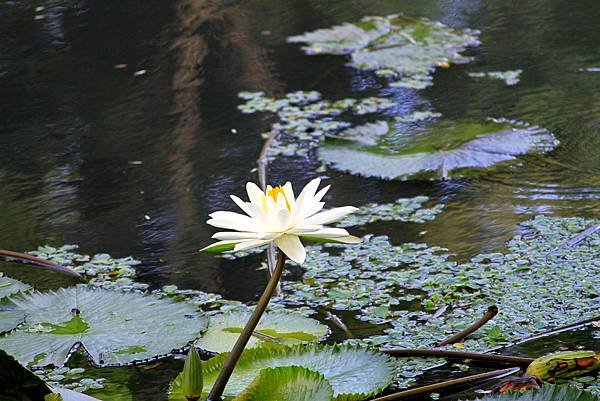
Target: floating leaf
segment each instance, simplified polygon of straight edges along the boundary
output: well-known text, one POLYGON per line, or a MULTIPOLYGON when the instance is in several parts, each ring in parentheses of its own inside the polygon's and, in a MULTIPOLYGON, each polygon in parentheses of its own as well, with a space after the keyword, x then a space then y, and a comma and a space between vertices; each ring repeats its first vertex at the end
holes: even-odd
POLYGON ((364 70, 375 71, 378 75, 387 76, 393 80, 392 86, 410 87, 420 89, 431 85, 431 73, 438 67, 448 68, 449 63, 467 63, 471 59, 459 54, 470 46, 478 46, 478 32, 467 29, 463 30, 452 29, 439 22, 434 22, 424 18, 418 19, 409 18, 401 15, 390 15, 383 17, 366 17, 354 24, 349 23, 288 38, 288 42, 308 44, 301 48, 309 55, 321 54, 350 55, 351 59, 350 66, 364 70))
MULTIPOLYGON (((374 351, 359 347, 347 345, 321 345, 314 344, 307 346, 302 345, 286 346, 271 345, 247 350, 243 352, 227 385, 224 392, 225 399, 231 399, 243 393, 246 388, 258 377, 263 369, 291 366, 299 366, 322 374, 330 384, 333 389, 334 399, 338 401, 356 401, 363 400, 381 391, 391 384, 394 377, 394 361, 390 358, 374 351)), ((229 353, 222 353, 203 364, 204 370, 205 389, 212 387, 229 353)), ((181 400, 181 390, 178 381, 173 381, 169 401, 181 400)))
MULTIPOLYGON (((505 253, 480 254, 467 261, 456 262, 446 248, 406 242, 395 247, 386 236, 364 236, 362 244, 353 246, 331 245, 307 245, 307 252, 310 256, 300 269, 304 272, 300 280, 281 282, 286 304, 312 308, 319 307, 355 315, 357 319, 376 324, 370 337, 351 341, 383 347, 398 348, 415 348, 432 347, 443 337, 461 330, 473 323, 473 317, 482 315, 489 304, 498 305, 501 311, 492 322, 504 336, 491 336, 483 330, 462 341, 468 351, 485 351, 494 346, 520 340, 539 333, 597 316, 600 309, 600 274, 591 274, 600 268, 600 231, 571 247, 558 247, 599 220, 540 216, 520 224, 517 230, 521 233, 507 243, 505 253)), ((399 377, 404 377, 403 386, 426 368, 440 363, 432 360, 406 358, 399 370, 399 377)))
POLYGON ((557 379, 567 378, 581 376, 585 374, 596 370, 600 370, 600 352, 590 351, 565 351, 547 355, 534 360, 527 369, 527 374, 537 377, 542 380, 554 382, 557 379))
POLYGON ((563 385, 559 386, 551 385, 546 385, 539 389, 532 389, 527 391, 523 394, 517 392, 493 396, 489 396, 479 399, 479 401, 598 401, 598 397, 592 393, 584 390, 582 390, 570 385, 563 385))
MULTIPOLYGON (((251 338, 246 348, 251 348, 267 342, 274 342, 288 344, 319 341, 329 334, 329 330, 327 326, 320 324, 317 320, 306 317, 298 313, 290 312, 288 313, 267 313, 263 315, 255 331, 256 335, 251 338)), ((250 317, 251 312, 233 312, 211 316, 208 329, 195 343, 198 347, 215 352, 227 352, 231 350, 243 328, 250 317)))
POLYGON ((33 293, 13 301, 26 315, 26 325, 0 339, 0 347, 15 357, 24 365, 43 366, 50 364, 62 366, 78 346, 83 347, 94 364, 103 366, 133 363, 169 353, 195 339, 207 327, 208 319, 192 305, 135 293, 125 293, 78 286, 47 293, 33 293))
POLYGON ((25 292, 30 290, 31 286, 14 279, 5 276, 0 273, 0 300, 9 296, 14 295, 20 292, 25 292))
POLYGON ((383 135, 378 129, 369 140, 377 145, 368 145, 364 134, 359 138, 354 137, 330 139, 319 150, 320 158, 337 169, 364 176, 388 179, 401 178, 405 179, 421 173, 436 173, 444 178, 453 170, 465 168, 484 168, 503 161, 514 160, 516 156, 535 151, 549 151, 556 145, 554 136, 544 129, 522 123, 499 120, 491 120, 484 122, 458 121, 444 121, 430 125, 426 128, 407 130, 401 126, 396 129, 390 125, 390 130, 383 135))
POLYGON ((254 381, 239 396, 235 398, 235 401, 330 401, 333 397, 333 389, 329 383, 322 374, 299 366, 286 366, 288 367, 271 368, 263 369, 254 381))

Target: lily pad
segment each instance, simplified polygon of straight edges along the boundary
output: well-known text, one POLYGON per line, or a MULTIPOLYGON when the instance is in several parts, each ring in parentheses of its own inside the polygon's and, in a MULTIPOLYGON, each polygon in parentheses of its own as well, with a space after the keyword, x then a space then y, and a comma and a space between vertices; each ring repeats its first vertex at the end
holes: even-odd
MULTIPOLYGON (((268 342, 273 342, 285 344, 293 344, 319 341, 329 334, 329 328, 314 319, 308 318, 298 313, 291 312, 287 313, 268 313, 263 315, 255 331, 256 335, 251 338, 246 348, 252 348, 268 342)), ((233 312, 211 316, 208 329, 195 343, 198 347, 215 352, 227 352, 232 349, 244 326, 251 316, 251 312, 233 312)))
POLYGON ((14 279, 7 277, 0 273, 0 300, 9 296, 14 295, 20 292, 25 292, 30 290, 31 286, 14 279))
POLYGON ((238 396, 234 401, 330 401, 333 397, 333 389, 329 383, 322 374, 299 366, 286 366, 288 367, 271 368, 263 369, 251 385, 238 396))
POLYGON ((354 24, 348 23, 326 29, 321 29, 301 35, 288 38, 288 42, 308 44, 302 48, 308 55, 326 54, 349 55, 351 60, 349 66, 363 70, 374 71, 379 75, 387 76, 394 82, 390 85, 422 89, 432 84, 431 73, 438 67, 447 68, 450 63, 468 63, 471 59, 460 54, 468 47, 479 45, 478 32, 469 29, 461 30, 450 28, 439 22, 434 22, 424 18, 415 19, 400 15, 391 15, 383 17, 366 17, 354 24))
POLYGON ((20 324, 24 321, 25 317, 25 313, 21 310, 17 309, 12 310, 0 310, 0 334, 10 331, 16 328, 20 324))
POLYGON ((100 366, 130 364, 168 354, 194 340, 207 326, 209 319, 192 305, 135 293, 125 293, 78 286, 47 293, 33 293, 13 300, 17 307, 26 313, 26 325, 0 339, 0 348, 17 358, 22 364, 30 366, 63 365, 79 347, 83 348, 93 364, 100 366))
POLYGON ((598 396, 592 393, 570 385, 545 385, 541 388, 528 390, 523 394, 516 392, 493 396, 487 396, 479 400, 482 401, 598 401, 598 396))
MULTIPOLYGON (((287 346, 271 345, 245 350, 237 364, 224 392, 224 399, 230 400, 243 393, 260 374, 263 369, 293 366, 303 367, 321 373, 330 384, 333 389, 334 400, 355 401, 363 400, 380 392, 393 382, 395 362, 386 355, 364 348, 347 345, 321 345, 313 344, 308 346, 301 345, 287 346)), ((229 353, 222 353, 203 364, 205 391, 209 390, 214 383, 229 353)), ((169 400, 181 400, 181 392, 177 379, 172 383, 169 400)))
POLYGON ((406 128, 404 124, 390 125, 387 133, 380 129, 373 130, 371 137, 363 130, 361 135, 355 135, 356 130, 346 137, 340 135, 328 140, 319 150, 319 157, 325 162, 340 170, 368 177, 376 177, 384 179, 405 179, 420 174, 436 174, 445 178, 454 170, 468 168, 485 168, 504 161, 514 160, 516 156, 531 152, 546 152, 556 147, 556 138, 545 129, 519 122, 491 119, 483 122, 446 120, 432 124, 425 128, 406 128))

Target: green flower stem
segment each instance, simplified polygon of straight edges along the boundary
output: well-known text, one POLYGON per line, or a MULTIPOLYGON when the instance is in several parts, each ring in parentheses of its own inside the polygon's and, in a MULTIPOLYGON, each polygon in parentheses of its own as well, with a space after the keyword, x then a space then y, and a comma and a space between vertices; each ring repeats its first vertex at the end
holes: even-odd
POLYGON ((389 401, 398 400, 439 391, 454 386, 468 384, 484 380, 495 379, 516 373, 520 368, 510 368, 508 369, 498 370, 464 377, 434 384, 399 392, 376 398, 371 399, 371 401, 389 401))
POLYGON ((278 285, 283 272, 286 258, 285 254, 279 250, 275 268, 267 285, 255 309, 227 358, 221 371, 208 396, 207 401, 219 401, 227 383, 245 347, 253 333, 278 285))

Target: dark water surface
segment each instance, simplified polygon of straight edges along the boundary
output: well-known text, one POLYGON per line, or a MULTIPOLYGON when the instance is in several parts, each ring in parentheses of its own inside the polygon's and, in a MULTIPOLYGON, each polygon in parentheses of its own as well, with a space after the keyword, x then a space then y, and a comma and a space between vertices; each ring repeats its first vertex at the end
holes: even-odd
MULTIPOLYGON (((556 134, 562 145, 544 156, 529 156, 484 177, 443 182, 390 182, 356 177, 329 171, 323 177, 334 186, 327 201, 332 205, 361 204, 423 194, 447 205, 445 212, 434 221, 425 225, 381 224, 367 230, 390 235, 395 242, 417 239, 419 231, 428 231, 417 240, 448 247, 462 258, 483 251, 502 250, 504 242, 517 233, 517 223, 537 214, 600 217, 600 72, 584 72, 579 69, 600 67, 600 3, 596 0, 490 0, 272 1, 136 0, 78 1, 51 0, 34 2, 0 0, 0 248, 27 251, 43 244, 77 243, 85 253, 106 251, 117 257, 131 255, 142 260, 141 279, 157 286, 170 284, 224 294, 227 298, 252 300, 264 285, 264 273, 253 270, 257 259, 231 263, 196 252, 209 242, 213 230, 204 223, 210 211, 233 208, 228 194, 242 195, 244 182, 256 179, 255 162, 270 120, 262 115, 243 116, 237 109, 239 91, 261 90, 278 97, 290 91, 312 89, 322 92, 327 99, 377 94, 394 97, 405 111, 425 102, 446 117, 507 117, 541 125, 556 134), (344 57, 306 57, 296 45, 285 43, 286 36, 359 18, 400 12, 441 21, 453 27, 480 29, 482 45, 469 51, 475 62, 436 72, 433 87, 420 91, 382 86, 368 73, 346 68, 344 57), (506 87, 501 81, 471 79, 467 71, 496 71, 523 69, 521 84, 506 87)), ((317 175, 313 161, 297 159, 280 159, 270 169, 273 184, 290 179, 298 187, 317 175)), ((60 281, 49 274, 43 281, 60 281)))

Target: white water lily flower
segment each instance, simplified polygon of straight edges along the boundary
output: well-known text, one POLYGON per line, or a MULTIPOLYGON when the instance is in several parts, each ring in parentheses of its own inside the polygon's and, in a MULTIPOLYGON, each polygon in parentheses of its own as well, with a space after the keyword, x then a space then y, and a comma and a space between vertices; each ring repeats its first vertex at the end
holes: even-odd
POLYGON ((231 194, 231 198, 247 215, 226 211, 219 211, 212 213, 207 223, 216 227, 234 230, 226 232, 219 232, 212 236, 220 241, 200 250, 207 252, 241 251, 265 245, 273 241, 292 261, 303 263, 306 256, 306 251, 299 237, 329 242, 352 243, 361 243, 360 239, 349 234, 345 229, 325 227, 325 225, 339 220, 358 209, 351 206, 340 207, 322 211, 324 204, 321 200, 330 187, 329 185, 317 192, 321 179, 315 179, 306 185, 296 199, 290 182, 274 188, 269 185, 264 193, 255 183, 247 183, 246 188, 250 202, 246 202, 231 194))

